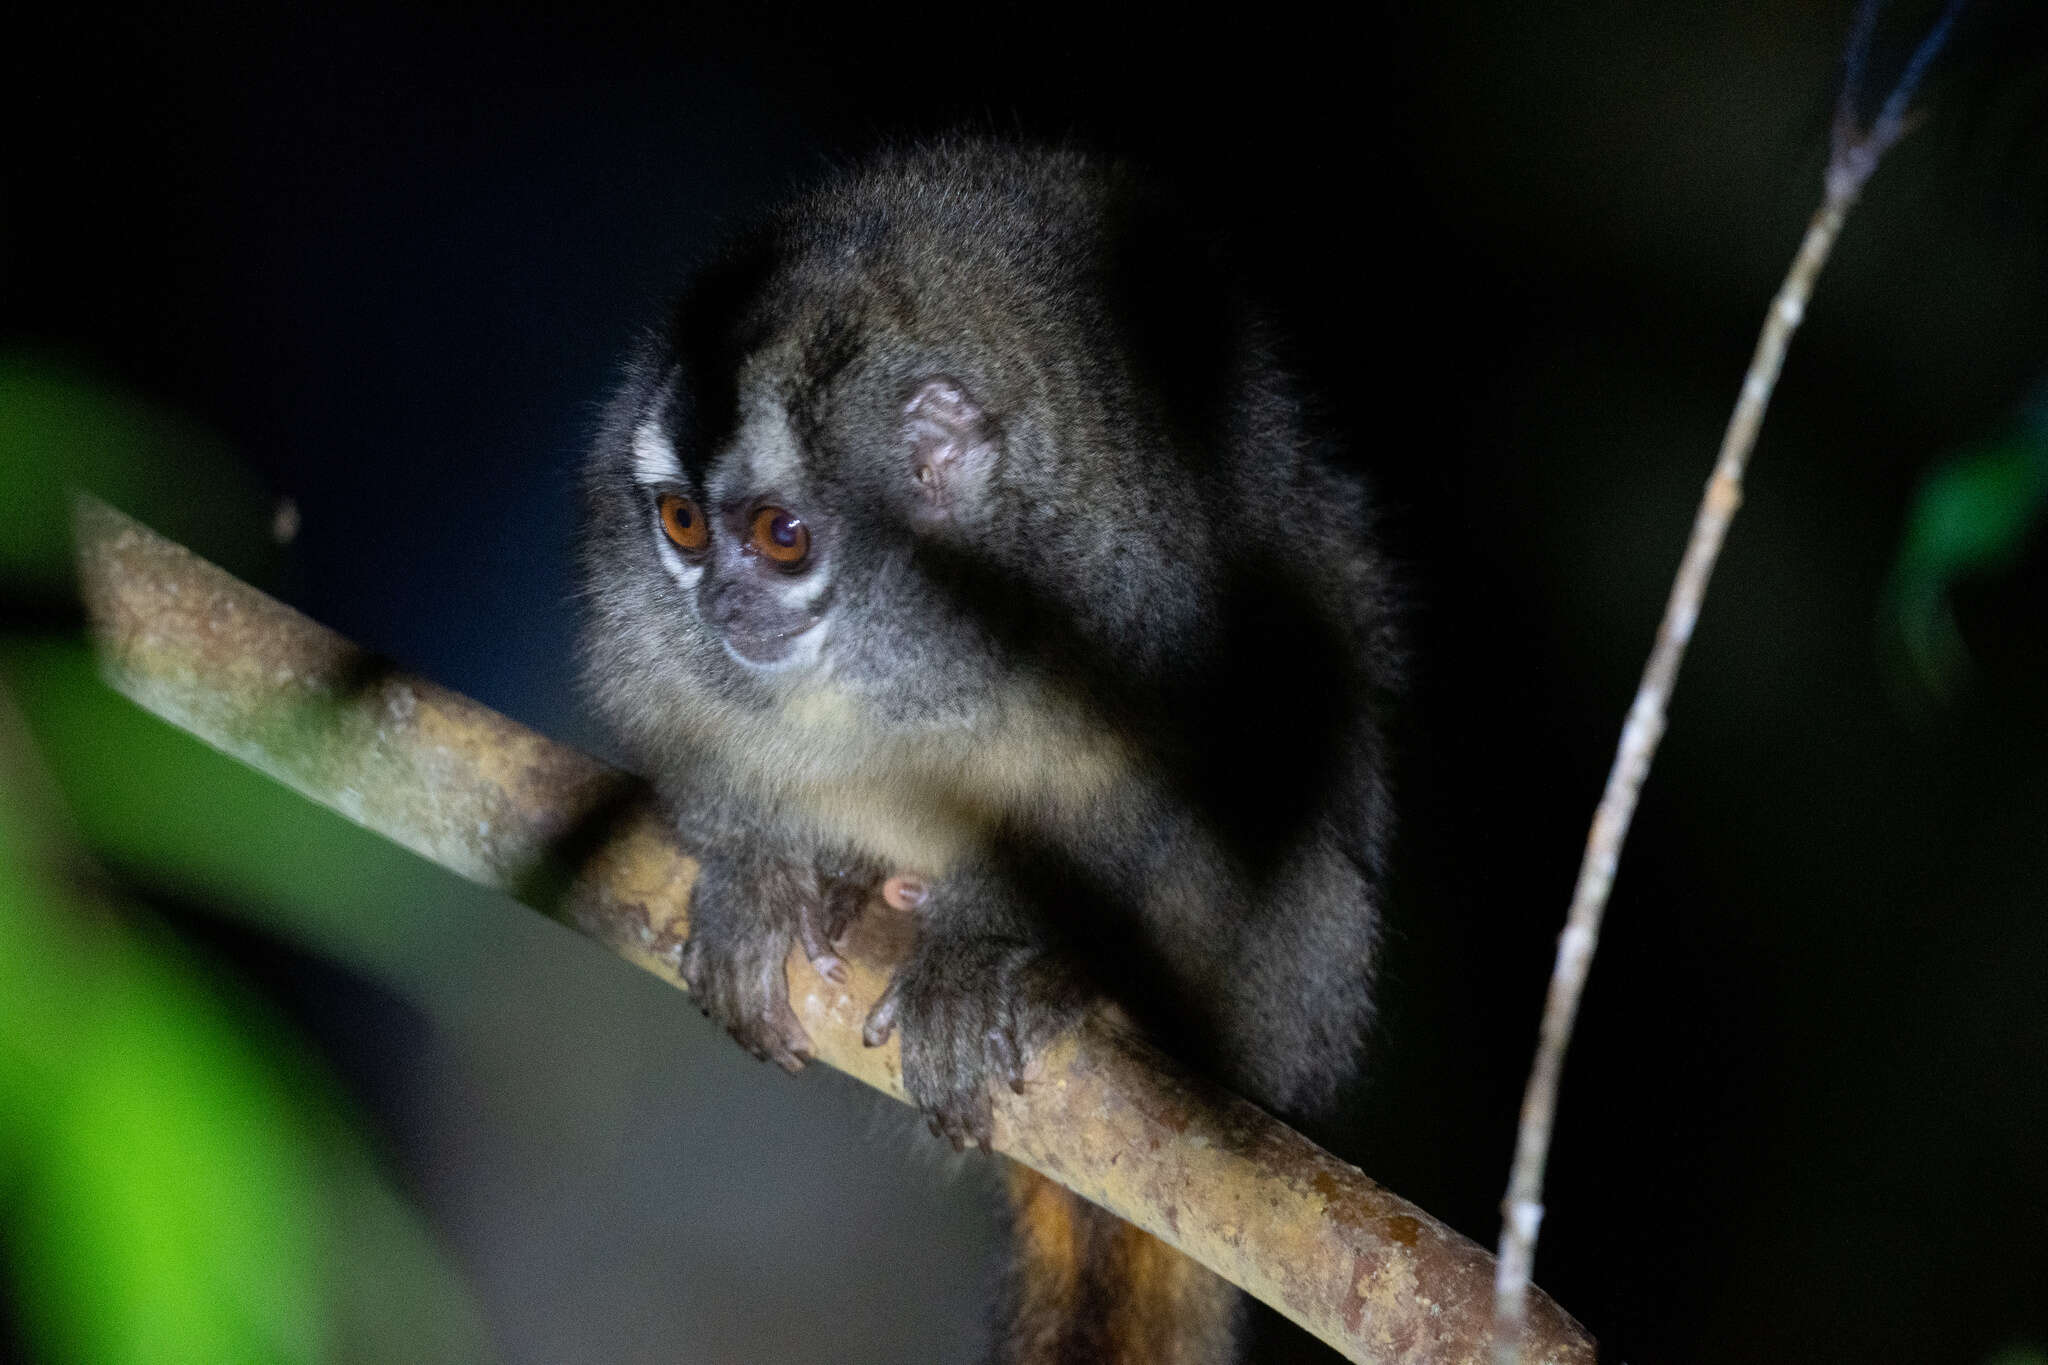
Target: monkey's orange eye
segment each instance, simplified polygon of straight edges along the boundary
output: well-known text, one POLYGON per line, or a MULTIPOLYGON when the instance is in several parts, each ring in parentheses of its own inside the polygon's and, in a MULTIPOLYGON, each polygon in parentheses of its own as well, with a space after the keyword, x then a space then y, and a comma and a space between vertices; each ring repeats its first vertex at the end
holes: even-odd
POLYGON ((793 568, 804 562, 810 547, 809 532, 803 521, 783 508, 768 506, 755 511, 750 524, 750 545, 753 550, 781 567, 793 568))
POLYGON ((691 499, 674 493, 664 493, 659 496, 657 506, 663 530, 671 542, 686 553, 697 553, 704 549, 708 540, 708 527, 702 512, 691 499))

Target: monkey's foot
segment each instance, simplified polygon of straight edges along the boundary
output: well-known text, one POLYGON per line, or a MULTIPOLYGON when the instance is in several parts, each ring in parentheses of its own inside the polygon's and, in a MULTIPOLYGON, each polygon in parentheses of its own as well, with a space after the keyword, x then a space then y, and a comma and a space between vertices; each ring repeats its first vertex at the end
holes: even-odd
POLYGON ((690 992, 702 1012, 722 1026, 756 1059, 771 1060, 793 1074, 812 1056, 811 1040, 790 1006, 785 966, 795 935, 779 926, 760 926, 750 932, 735 934, 695 933, 684 946, 680 966, 690 992))
POLYGON ((901 1029, 904 1083, 911 1098, 926 1114, 932 1131, 961 1150, 971 1141, 988 1151, 992 1134, 991 1084, 1001 1083, 1022 1094, 1028 1069, 1037 1051, 1080 1017, 1082 1000, 1071 975, 1036 946, 997 939, 924 935, 910 961, 899 970, 865 1022, 864 1042, 879 1047, 895 1029, 901 1029))
POLYGON ((750 1054, 795 1073, 812 1055, 811 1040, 791 1008, 785 967, 792 947, 800 944, 813 969, 838 984, 848 979, 847 967, 834 950, 877 878, 862 870, 810 869, 783 861, 706 858, 692 900, 692 934, 683 949, 679 968, 701 1011, 724 1027, 750 1054))

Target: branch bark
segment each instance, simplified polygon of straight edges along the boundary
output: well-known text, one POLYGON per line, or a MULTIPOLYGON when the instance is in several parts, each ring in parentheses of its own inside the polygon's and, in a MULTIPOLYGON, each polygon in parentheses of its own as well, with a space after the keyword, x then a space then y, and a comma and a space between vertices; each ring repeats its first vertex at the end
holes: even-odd
MULTIPOLYGON (((410 677, 101 503, 81 498, 75 516, 82 589, 103 672, 113 686, 147 709, 318 802, 469 879, 504 890, 679 988, 678 958, 694 869, 639 782, 441 687, 410 677)), ((1482 1360, 1491 1349, 1493 1262, 1487 1252, 1251 1106, 1190 1074, 1141 1041, 1097 1020, 1055 1047, 1028 1096, 997 1095, 994 1143, 1002 1152, 1151 1232, 1276 1308, 1352 1360, 1433 1365, 1482 1360)), ((908 943, 903 919, 874 906, 857 923, 846 952, 849 982, 834 986, 794 954, 789 970, 794 1005, 822 1061, 903 1100, 898 1047, 863 1047, 861 1023, 908 943)), ((1561 1364, 1593 1361, 1593 1344, 1575 1321, 1540 1293, 1529 1304, 1523 1358, 1561 1364)))

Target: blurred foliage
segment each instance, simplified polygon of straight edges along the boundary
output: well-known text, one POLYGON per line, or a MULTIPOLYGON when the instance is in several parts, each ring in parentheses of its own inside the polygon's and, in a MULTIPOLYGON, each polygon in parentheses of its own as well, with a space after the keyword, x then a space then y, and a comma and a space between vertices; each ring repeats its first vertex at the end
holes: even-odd
POLYGON ((1916 684, 1942 698, 1950 695, 1969 669, 1969 656, 1954 615, 1953 592, 1965 579, 2009 570, 2023 557, 2034 531, 2048 513, 2048 398, 2038 400, 2026 419, 1996 439, 1960 451, 1939 464, 1924 480, 1911 509, 1887 592, 1886 626, 1900 644, 1916 684))
POLYGON ((2029 1347, 2013 1346, 2001 1350, 1986 1359, 1985 1365, 2048 1365, 2048 1351, 2029 1347))
POLYGON ((197 901, 368 974, 415 1000, 456 976, 462 934, 416 912, 440 874, 387 841, 340 818, 131 704, 100 683, 89 649, 69 635, 58 639, 0 640, 0 678, 13 683, 31 732, 82 838, 99 858, 149 885, 197 901))
MULTIPOLYGON (((334 1082, 282 1019, 217 964, 205 960, 99 869, 229 906, 266 905, 271 926, 307 944, 376 959, 412 946, 390 920, 361 910, 410 900, 379 880, 412 875, 387 856, 357 871, 368 838, 139 712, 100 684, 76 629, 0 633, 0 1249, 19 1332, 35 1359, 56 1363, 474 1360, 488 1355, 467 1293, 415 1214, 394 1191, 334 1082)), ((68 489, 82 484, 198 541, 209 554, 247 566, 267 554, 256 486, 206 433, 76 377, 17 362, 0 364, 0 595, 39 604, 69 593, 68 489)))
POLYGON ((256 483, 233 458, 223 442, 195 424, 58 366, 20 355, 0 356, 0 590, 15 595, 47 596, 67 592, 71 574, 68 501, 73 488, 86 487, 160 531, 240 574, 253 573, 271 554, 264 532, 269 523, 256 483))

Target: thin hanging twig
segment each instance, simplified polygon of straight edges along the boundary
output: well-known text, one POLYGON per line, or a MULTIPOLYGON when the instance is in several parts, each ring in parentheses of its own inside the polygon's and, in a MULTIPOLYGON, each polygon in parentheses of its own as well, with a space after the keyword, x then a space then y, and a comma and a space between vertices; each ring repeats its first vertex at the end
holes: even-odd
POLYGON ((1666 722, 1668 702, 1713 569, 1741 496, 1743 475, 1786 353, 1847 214, 1884 154, 1905 131, 1907 109, 1922 77, 1949 35, 1962 0, 1952 0, 1913 54, 1869 127, 1860 126, 1856 103, 1880 2, 1867 0, 1860 7, 1845 49, 1844 78, 1833 127, 1823 200, 1769 309, 1698 512, 1594 818, 1547 992, 1536 1051, 1521 1111, 1514 1162, 1505 1198, 1496 1268, 1494 1358, 1497 1365, 1518 1365, 1537 1238, 1543 1214, 1542 1190, 1560 1077, 1624 840, 1666 722))

